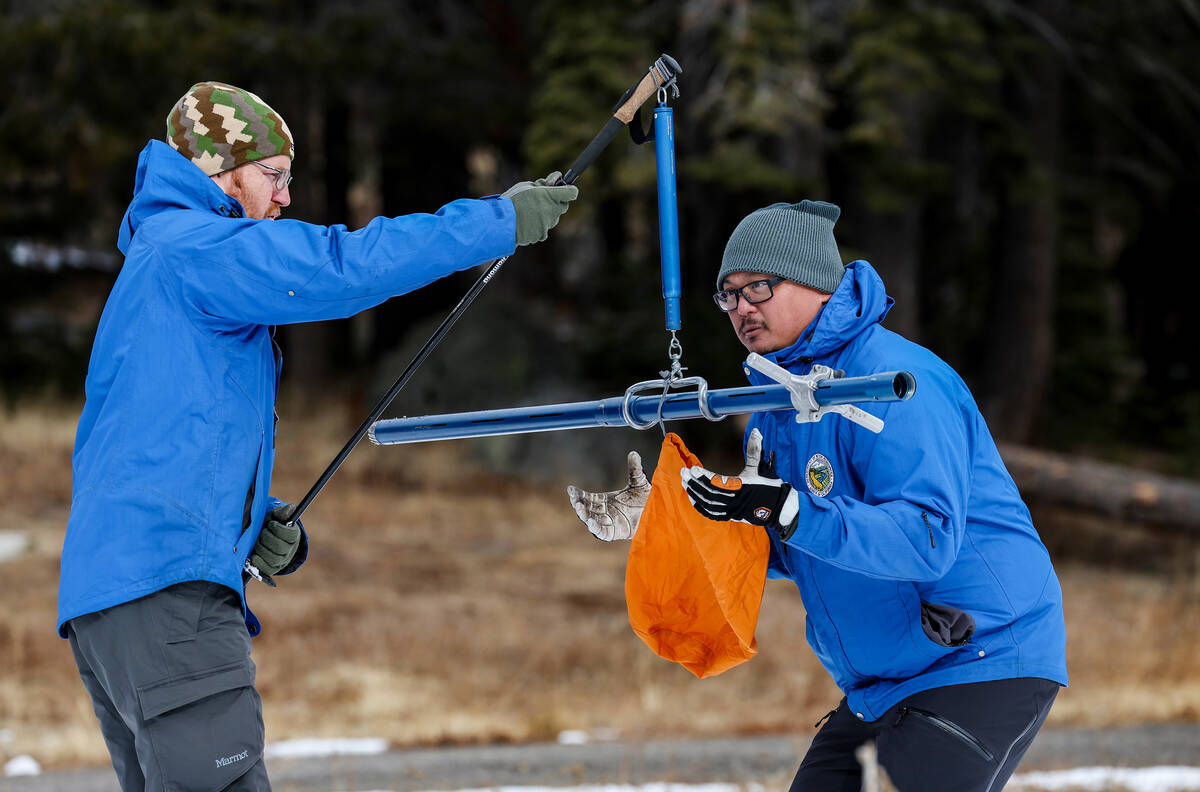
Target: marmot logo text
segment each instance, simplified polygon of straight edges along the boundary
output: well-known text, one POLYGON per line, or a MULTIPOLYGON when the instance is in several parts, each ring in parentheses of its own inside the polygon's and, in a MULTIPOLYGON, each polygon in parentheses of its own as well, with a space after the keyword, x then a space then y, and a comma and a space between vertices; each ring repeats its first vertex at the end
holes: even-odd
POLYGON ((215 762, 217 767, 224 767, 248 758, 249 753, 247 749, 239 754, 216 759, 215 762))

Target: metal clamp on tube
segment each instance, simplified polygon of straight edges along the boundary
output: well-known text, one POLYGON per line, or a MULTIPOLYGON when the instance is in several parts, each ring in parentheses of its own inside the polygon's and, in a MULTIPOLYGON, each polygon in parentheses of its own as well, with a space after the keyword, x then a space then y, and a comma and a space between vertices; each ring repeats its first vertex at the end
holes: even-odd
POLYGON ((664 415, 663 408, 667 401, 669 390, 694 384, 697 389, 694 395, 699 416, 714 422, 723 420, 729 414, 717 414, 711 406, 707 380, 698 376, 673 379, 648 380, 636 383, 627 389, 621 401, 621 415, 626 425, 632 428, 643 430, 661 424, 671 416, 664 415), (653 420, 639 421, 633 407, 633 400, 639 393, 662 389, 658 412, 653 420))
POLYGON ((627 388, 621 402, 621 415, 625 425, 638 430, 645 430, 661 422, 661 416, 656 419, 649 419, 645 421, 638 421, 631 410, 631 399, 638 394, 652 390, 664 390, 663 399, 667 388, 663 379, 657 380, 648 380, 636 383, 627 388))
POLYGON ((855 401, 905 401, 912 397, 916 387, 915 379, 910 372, 892 372, 872 377, 858 377, 845 380, 848 388, 838 388, 838 381, 842 375, 827 366, 815 365, 807 375, 795 375, 754 352, 746 358, 746 365, 786 387, 791 395, 792 404, 797 413, 795 419, 797 423, 818 422, 828 413, 837 413, 875 433, 882 432, 885 422, 848 402, 855 401))

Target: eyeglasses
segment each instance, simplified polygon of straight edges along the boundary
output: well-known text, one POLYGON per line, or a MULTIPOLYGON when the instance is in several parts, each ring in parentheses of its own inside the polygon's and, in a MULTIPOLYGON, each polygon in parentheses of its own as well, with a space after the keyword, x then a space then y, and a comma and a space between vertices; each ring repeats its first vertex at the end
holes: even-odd
POLYGON ((743 298, 750 304, 760 304, 770 299, 773 295, 773 287, 786 279, 782 277, 752 281, 738 288, 722 290, 713 295, 714 300, 720 310, 727 313, 736 310, 739 298, 743 298))
POLYGON ((255 161, 254 164, 266 170, 276 174, 274 185, 276 191, 281 191, 287 188, 292 181, 293 176, 290 170, 283 170, 255 161))

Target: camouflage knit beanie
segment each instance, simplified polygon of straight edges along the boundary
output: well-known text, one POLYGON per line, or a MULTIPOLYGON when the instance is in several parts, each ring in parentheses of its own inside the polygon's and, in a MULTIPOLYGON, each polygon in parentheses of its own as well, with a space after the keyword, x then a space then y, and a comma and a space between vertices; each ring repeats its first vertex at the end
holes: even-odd
POLYGON ((257 95, 227 84, 209 81, 195 84, 176 103, 167 118, 166 141, 207 175, 213 176, 251 162, 282 154, 294 159, 294 149, 291 133, 282 118, 257 95))
POLYGON ((744 272, 773 274, 831 295, 841 282, 845 269, 833 233, 834 224, 840 215, 840 208, 833 204, 817 201, 803 200, 797 204, 777 203, 752 212, 739 223, 728 240, 717 279, 717 288, 722 289, 725 277, 734 272, 744 272))

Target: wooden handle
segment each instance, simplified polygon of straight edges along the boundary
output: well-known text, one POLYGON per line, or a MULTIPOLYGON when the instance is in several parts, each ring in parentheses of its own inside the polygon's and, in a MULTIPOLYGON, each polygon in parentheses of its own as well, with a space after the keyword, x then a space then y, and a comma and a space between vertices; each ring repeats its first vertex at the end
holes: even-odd
POLYGON ((652 68, 639 82, 626 102, 616 109, 612 115, 624 124, 629 124, 632 120, 636 111, 642 104, 656 93, 658 88, 652 68))
MULTIPOLYGON (((628 124, 632 121, 637 110, 644 102, 654 95, 660 87, 665 87, 672 83, 683 70, 676 61, 664 52, 655 62, 644 77, 627 94, 624 102, 614 111, 613 116, 623 124, 628 124)), ((678 96, 677 88, 674 95, 678 96)))

